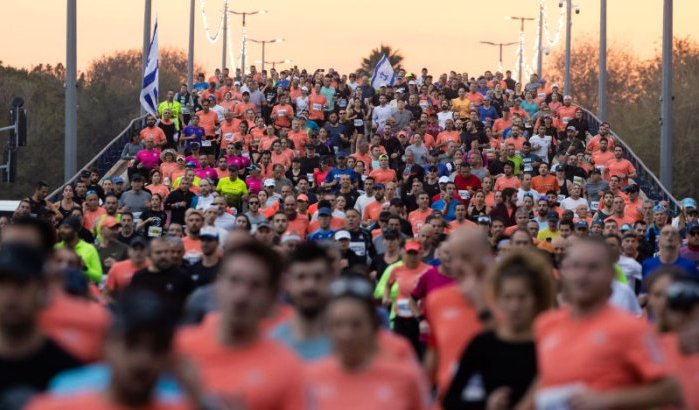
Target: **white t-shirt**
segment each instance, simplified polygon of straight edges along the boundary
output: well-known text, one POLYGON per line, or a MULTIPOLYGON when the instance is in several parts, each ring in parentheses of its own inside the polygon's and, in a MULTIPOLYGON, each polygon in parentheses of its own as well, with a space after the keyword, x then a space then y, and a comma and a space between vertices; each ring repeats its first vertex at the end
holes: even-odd
POLYGON ((519 188, 517 194, 517 205, 519 206, 523 204, 523 199, 525 194, 530 194, 534 197, 533 198, 534 203, 537 203, 538 199, 541 194, 536 191, 532 189, 526 191, 521 188, 519 188))
POLYGON ((642 310, 638 302, 635 294, 628 285, 619 282, 615 280, 612 283, 612 294, 609 299, 609 302, 613 305, 627 311, 636 316, 642 316, 642 310))
POLYGON ((441 111, 437 113, 438 119, 438 123, 441 129, 445 129, 446 120, 451 119, 453 120, 455 114, 451 111, 443 112, 441 111))
POLYGON ((621 255, 617 263, 621 268, 624 272, 630 285, 635 289, 635 283, 642 280, 642 266, 639 262, 632 258, 624 255, 621 255))
POLYGON ((567 197, 561 202, 560 206, 565 210, 571 210, 575 211, 578 206, 580 205, 584 205, 588 207, 589 207, 588 201, 584 198, 581 197, 576 200, 571 197, 567 197))
POLYGON ((548 156, 549 148, 552 143, 552 137, 547 135, 542 137, 537 134, 528 139, 532 146, 532 153, 540 157, 544 163, 549 163, 548 156), (536 145, 539 147, 535 149, 536 145))

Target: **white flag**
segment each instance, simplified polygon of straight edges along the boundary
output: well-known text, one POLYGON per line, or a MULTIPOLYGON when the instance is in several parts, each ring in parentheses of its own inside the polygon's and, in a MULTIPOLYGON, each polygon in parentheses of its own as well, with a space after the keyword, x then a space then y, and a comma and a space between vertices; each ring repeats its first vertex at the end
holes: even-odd
POLYGON ((143 78, 142 89, 140 95, 140 100, 141 104, 146 111, 153 116, 157 118, 159 71, 158 35, 158 26, 156 18, 152 39, 149 46, 145 69, 143 73, 143 78))
POLYGON ((384 54, 374 69, 371 81, 371 86, 376 90, 380 89, 383 86, 392 86, 395 81, 395 74, 393 69, 386 55, 384 54))

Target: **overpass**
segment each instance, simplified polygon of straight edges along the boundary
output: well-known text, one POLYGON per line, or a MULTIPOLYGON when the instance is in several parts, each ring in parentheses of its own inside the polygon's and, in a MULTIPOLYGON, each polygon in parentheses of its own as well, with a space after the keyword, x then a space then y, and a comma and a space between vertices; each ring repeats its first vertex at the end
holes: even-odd
MULTIPOLYGON (((72 184, 78 179, 81 171, 96 167, 103 176, 114 176, 121 175, 126 165, 120 158, 123 148, 133 135, 138 133, 144 126, 145 116, 133 118, 127 126, 69 180, 50 194, 50 199, 54 201, 58 200, 65 184, 72 184)), ((637 176, 635 180, 645 197, 656 201, 667 200, 674 213, 679 210, 679 201, 672 195, 643 161, 637 156, 629 145, 618 135, 614 131, 610 132, 623 147, 625 152, 625 158, 629 160, 637 170, 637 176)), ((601 120, 585 107, 580 107, 583 111, 583 116, 588 122, 592 136, 597 134, 601 120)))

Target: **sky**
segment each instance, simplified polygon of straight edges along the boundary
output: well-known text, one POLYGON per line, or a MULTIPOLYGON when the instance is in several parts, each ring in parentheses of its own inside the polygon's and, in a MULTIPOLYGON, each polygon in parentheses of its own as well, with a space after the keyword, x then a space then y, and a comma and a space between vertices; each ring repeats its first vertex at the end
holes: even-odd
MULTIPOLYGON (((283 37, 284 43, 266 45, 266 60, 292 60, 292 64, 311 69, 333 67, 343 73, 356 69, 370 50, 384 43, 400 50, 405 57, 404 67, 417 73, 425 65, 433 74, 453 70, 479 73, 498 66, 498 48, 484 45, 479 41, 510 42, 519 41, 519 22, 504 19, 506 15, 538 17, 539 0, 492 0, 487 2, 468 0, 356 0, 352 2, 328 2, 324 0, 229 0, 230 9, 239 11, 266 10, 266 14, 247 17, 248 38, 267 40, 283 37)), ((0 24, 5 34, 0 51, 0 60, 6 65, 28 67, 42 63, 54 64, 65 61, 66 0, 1 0, 0 24)), ((77 0, 78 70, 86 69, 93 60, 113 51, 143 47, 143 0, 77 0)), ((651 56, 661 47, 663 0, 608 0, 608 40, 610 47, 625 47, 644 59, 651 56)), ((161 47, 187 49, 189 4, 188 0, 153 0, 153 20, 158 17, 161 47)), ((224 0, 197 0, 195 16, 195 62, 211 71, 221 64, 221 41, 212 44, 206 39, 201 10, 204 3, 210 31, 217 31, 224 0)), ((598 39, 600 0, 576 0, 581 14, 573 14, 573 42, 585 38, 598 39)), ((699 3, 695 0, 674 0, 674 35, 699 40, 699 3)), ((235 58, 239 59, 241 26, 241 17, 231 15, 229 21, 235 58)), ((548 9, 547 21, 552 37, 558 29, 558 0, 543 0, 548 9)), ((532 61, 536 22, 528 22, 525 27, 525 50, 528 63, 532 61)), ((503 66, 511 69, 516 60, 516 45, 504 50, 503 66)), ((248 63, 261 59, 261 45, 248 43, 248 63)), ((551 50, 564 47, 563 32, 560 43, 551 50)))

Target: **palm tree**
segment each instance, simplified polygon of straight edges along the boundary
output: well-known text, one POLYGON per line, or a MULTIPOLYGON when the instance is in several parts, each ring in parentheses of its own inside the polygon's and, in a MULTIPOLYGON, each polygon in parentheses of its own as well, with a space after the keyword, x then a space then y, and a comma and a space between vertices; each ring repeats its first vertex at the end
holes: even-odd
POLYGON ((361 66, 358 70, 361 74, 370 75, 384 54, 388 57, 388 59, 395 71, 401 68, 401 63, 404 58, 399 50, 393 50, 391 46, 381 44, 380 47, 373 49, 368 57, 362 59, 361 66))

